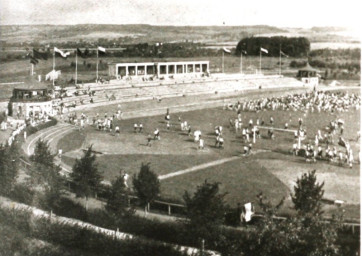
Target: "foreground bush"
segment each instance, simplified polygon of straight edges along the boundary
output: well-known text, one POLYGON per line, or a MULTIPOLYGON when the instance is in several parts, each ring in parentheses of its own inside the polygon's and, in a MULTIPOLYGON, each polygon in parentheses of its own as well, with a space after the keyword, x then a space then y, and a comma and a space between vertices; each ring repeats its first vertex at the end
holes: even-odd
POLYGON ((102 234, 76 226, 72 226, 55 223, 50 224, 49 220, 33 218, 31 214, 23 211, 15 211, 0 209, 0 224, 6 223, 24 235, 27 236, 63 246, 68 248, 77 249, 86 252, 87 255, 117 255, 138 256, 145 255, 149 256, 156 255, 176 255, 184 255, 174 249, 159 242, 149 241, 142 239, 122 240, 124 241, 115 240, 111 237, 107 237, 102 234))
POLYGON ((41 130, 49 127, 54 126, 57 124, 57 120, 55 118, 51 118, 51 120, 45 123, 40 124, 36 126, 34 126, 28 125, 26 128, 27 136, 31 136, 30 135, 35 133, 41 130))

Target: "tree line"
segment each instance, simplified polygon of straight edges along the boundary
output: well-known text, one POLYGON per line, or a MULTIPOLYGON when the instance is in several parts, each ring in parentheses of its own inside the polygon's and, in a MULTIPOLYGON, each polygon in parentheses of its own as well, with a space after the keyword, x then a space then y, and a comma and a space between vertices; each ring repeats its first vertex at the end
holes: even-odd
POLYGON ((235 55, 239 57, 241 53, 246 54, 252 56, 259 56, 260 52, 260 47, 268 50, 267 56, 279 56, 281 50, 285 54, 292 57, 303 57, 307 56, 310 50, 310 43, 308 39, 304 37, 285 37, 278 36, 274 37, 249 37, 241 39, 236 46, 235 55))

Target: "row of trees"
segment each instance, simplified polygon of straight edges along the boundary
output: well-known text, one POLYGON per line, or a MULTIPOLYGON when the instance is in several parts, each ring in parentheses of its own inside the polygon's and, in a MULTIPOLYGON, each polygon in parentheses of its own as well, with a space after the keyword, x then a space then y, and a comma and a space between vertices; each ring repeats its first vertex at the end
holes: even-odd
POLYGON ((309 56, 312 57, 320 57, 329 58, 334 57, 332 58, 340 57, 351 60, 360 60, 361 56, 361 49, 359 48, 336 49, 335 49, 326 48, 322 49, 318 49, 310 51, 309 56))
POLYGON ((253 56, 258 56, 260 53, 260 49, 261 47, 268 50, 268 56, 279 56, 281 50, 285 54, 292 57, 303 57, 307 56, 310 50, 310 43, 308 39, 304 37, 285 37, 278 36, 274 37, 250 37, 244 38, 238 42, 236 48, 235 55, 240 56, 241 53, 253 56))
MULTIPOLYGON (((198 43, 172 43, 156 44, 141 43, 137 44, 123 45, 122 48, 114 49, 109 50, 102 58, 115 57, 123 58, 126 57, 135 57, 156 58, 179 57, 211 57, 218 53, 216 49, 205 48, 205 45, 198 43)), ((12 52, 6 52, 6 48, 3 54, 0 55, 0 60, 4 62, 16 60, 20 60, 26 58, 26 53, 12 52)), ((87 58, 95 58, 97 54, 96 50, 91 50, 87 48, 85 50, 87 58)), ((50 60, 52 56, 52 52, 50 47, 46 47, 41 52, 46 54, 50 60)), ((75 52, 71 54, 74 58, 75 52)))

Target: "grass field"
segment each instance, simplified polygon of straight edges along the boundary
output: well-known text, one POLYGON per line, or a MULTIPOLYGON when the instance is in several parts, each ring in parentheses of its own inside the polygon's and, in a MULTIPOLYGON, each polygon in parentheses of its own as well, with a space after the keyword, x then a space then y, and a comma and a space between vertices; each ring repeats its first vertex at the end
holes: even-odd
MULTIPOLYGON (((97 162, 106 180, 112 180, 119 174, 120 168, 132 175, 138 172, 142 163, 150 163, 153 171, 159 175, 170 173, 213 161, 235 156, 241 157, 236 160, 161 181, 161 197, 181 201, 185 190, 192 191, 206 179, 221 183, 221 192, 229 192, 225 199, 231 206, 248 201, 255 201, 255 195, 262 191, 274 204, 283 197, 288 197, 293 188, 295 180, 304 172, 316 169, 318 180, 325 183, 325 198, 344 200, 350 209, 346 215, 359 218, 359 165, 355 165, 352 169, 323 161, 310 164, 305 162, 303 158, 293 157, 289 152, 292 146, 294 134, 290 133, 276 133, 276 140, 266 139, 266 131, 262 132, 262 137, 254 146, 255 151, 259 153, 246 157, 241 156, 243 143, 241 139, 241 134, 235 134, 234 130, 229 128, 229 118, 236 118, 236 113, 222 108, 213 108, 179 113, 171 113, 171 120, 173 124, 170 131, 167 131, 163 115, 159 116, 146 117, 117 121, 115 125, 120 127, 121 133, 118 137, 112 133, 96 131, 92 126, 81 132, 76 131, 66 136, 59 142, 58 147, 62 146, 65 153, 64 161, 70 165, 74 164, 74 157, 79 157, 83 154, 78 148, 93 145, 94 150, 105 153, 97 155, 97 162), (207 145, 205 150, 198 150, 197 145, 186 133, 181 131, 177 121, 179 115, 190 124, 193 130, 200 129, 207 145), (225 149, 214 148, 214 128, 217 124, 224 126, 225 149), (148 133, 152 134, 156 127, 160 128, 161 141, 153 141, 152 147, 146 147, 146 138, 148 133), (141 122, 144 126, 144 133, 133 133, 133 124, 141 122)), ((359 111, 351 110, 347 113, 338 114, 293 112, 283 111, 243 112, 242 117, 245 125, 251 119, 263 119, 267 124, 271 115, 275 119, 275 127, 283 128, 285 122, 289 123, 290 130, 296 128, 298 118, 302 117, 307 128, 308 138, 312 140, 317 130, 321 129, 322 133, 330 121, 341 118, 346 122, 345 126, 344 137, 350 141, 356 160, 360 145, 355 141, 356 133, 360 126, 359 111)), ((287 212, 291 203, 287 202, 282 212, 287 212)), ((93 109, 86 114, 96 114, 100 109, 93 109)), ((334 207, 328 207, 328 211, 334 211, 334 207)), ((106 107, 102 107, 101 111, 106 111, 106 107)), ((108 114, 112 113, 110 106, 108 114)), ((99 112, 102 117, 104 112, 99 112)))

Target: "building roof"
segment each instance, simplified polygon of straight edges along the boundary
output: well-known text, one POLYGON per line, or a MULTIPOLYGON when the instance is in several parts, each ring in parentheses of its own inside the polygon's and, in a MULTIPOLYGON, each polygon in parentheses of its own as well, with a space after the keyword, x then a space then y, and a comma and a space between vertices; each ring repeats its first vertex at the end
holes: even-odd
POLYGON ((41 90, 50 89, 51 87, 50 85, 45 82, 40 82, 33 78, 29 78, 25 79, 23 84, 20 84, 14 87, 14 89, 19 90, 41 90))
POLYGON ((298 70, 301 71, 307 71, 314 72, 318 72, 320 71, 310 66, 308 62, 307 62, 306 66, 298 70))

